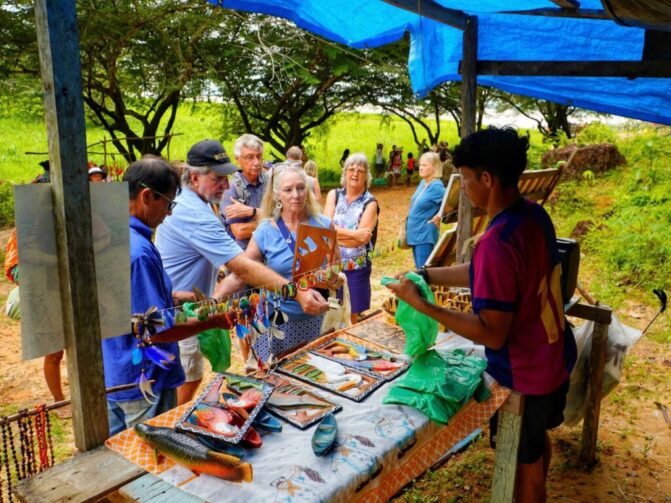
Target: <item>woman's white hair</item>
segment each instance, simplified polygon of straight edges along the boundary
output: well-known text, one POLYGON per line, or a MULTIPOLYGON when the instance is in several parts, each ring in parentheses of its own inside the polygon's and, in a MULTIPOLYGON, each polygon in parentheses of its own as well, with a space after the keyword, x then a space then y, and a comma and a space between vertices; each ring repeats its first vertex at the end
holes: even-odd
POLYGON ((308 216, 313 217, 321 214, 321 208, 313 193, 308 187, 308 181, 307 176, 302 168, 288 162, 283 162, 273 166, 270 185, 264 194, 260 209, 260 215, 262 219, 272 218, 277 219, 281 213, 281 208, 278 209, 279 191, 286 173, 297 173, 306 186, 306 202, 305 209, 308 216))
POLYGON ((369 164, 367 156, 363 153, 355 153, 347 157, 343 164, 343 165, 340 183, 343 188, 345 185, 345 174, 348 167, 353 166, 364 166, 366 170, 366 189, 368 189, 372 182, 372 176, 369 168, 369 164))

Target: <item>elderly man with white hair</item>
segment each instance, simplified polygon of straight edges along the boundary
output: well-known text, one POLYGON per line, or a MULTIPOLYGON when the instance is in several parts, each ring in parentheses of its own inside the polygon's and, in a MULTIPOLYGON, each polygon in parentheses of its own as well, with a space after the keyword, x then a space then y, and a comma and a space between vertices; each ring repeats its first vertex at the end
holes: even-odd
POLYGON ((223 220, 229 234, 243 250, 247 247, 250 238, 258 223, 258 209, 261 205, 261 201, 268 184, 268 176, 263 169, 263 160, 264 144, 257 136, 250 134, 244 134, 235 141, 233 149, 234 156, 241 170, 231 175, 229 189, 225 191, 221 203, 221 212, 223 220))

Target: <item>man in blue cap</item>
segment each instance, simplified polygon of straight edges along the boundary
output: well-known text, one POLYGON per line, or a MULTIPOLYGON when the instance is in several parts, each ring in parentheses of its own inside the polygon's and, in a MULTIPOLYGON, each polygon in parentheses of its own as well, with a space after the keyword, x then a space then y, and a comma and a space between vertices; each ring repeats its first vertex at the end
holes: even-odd
MULTIPOLYGON (((219 270, 225 266, 251 285, 278 288, 287 283, 286 279, 260 263, 248 258, 228 233, 211 205, 220 201, 225 190, 229 188, 228 176, 238 171, 237 167, 233 164, 221 143, 215 140, 204 140, 192 146, 187 156, 187 164, 182 176, 183 190, 175 199, 176 205, 171 215, 167 217, 156 233, 156 245, 161 255, 164 266, 173 284, 173 290, 189 291, 196 287, 209 297, 216 295, 215 286, 219 270)), ((178 390, 178 404, 183 404, 192 399, 203 377, 203 358, 196 336, 180 342, 180 353, 187 380, 178 390)), ((326 301, 314 290, 297 291, 296 299, 307 314, 319 314, 329 309, 326 301)))

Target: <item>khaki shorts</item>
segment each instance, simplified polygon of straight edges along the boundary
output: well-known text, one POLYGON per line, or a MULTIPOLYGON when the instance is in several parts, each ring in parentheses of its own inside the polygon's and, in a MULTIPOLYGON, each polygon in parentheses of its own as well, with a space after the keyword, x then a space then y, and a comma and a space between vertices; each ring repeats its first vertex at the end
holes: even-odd
POLYGON ((193 336, 179 342, 181 364, 185 373, 185 381, 190 382, 197 381, 203 378, 204 374, 204 357, 201 351, 197 336, 193 336))

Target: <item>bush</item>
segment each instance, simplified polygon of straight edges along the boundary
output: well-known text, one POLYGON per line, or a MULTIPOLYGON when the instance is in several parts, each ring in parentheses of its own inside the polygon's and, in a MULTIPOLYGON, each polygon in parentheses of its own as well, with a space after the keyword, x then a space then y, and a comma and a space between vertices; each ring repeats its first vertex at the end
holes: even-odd
POLYGON ((599 122, 595 122, 590 124, 576 134, 575 139, 576 143, 581 146, 587 145, 607 143, 612 144, 616 143, 616 135, 609 126, 599 122))
POLYGON ((0 229, 14 225, 14 195, 12 183, 0 181, 0 229))

